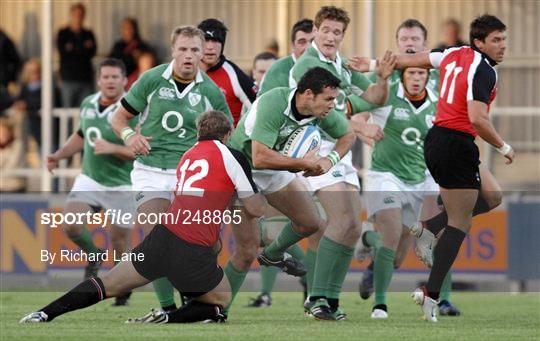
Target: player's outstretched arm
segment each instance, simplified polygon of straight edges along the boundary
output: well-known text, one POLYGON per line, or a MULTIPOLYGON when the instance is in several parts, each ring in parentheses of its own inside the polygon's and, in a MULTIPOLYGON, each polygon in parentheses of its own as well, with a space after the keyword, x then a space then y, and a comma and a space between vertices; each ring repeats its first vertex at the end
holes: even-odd
POLYGON ((139 130, 134 131, 129 125, 129 121, 135 116, 121 105, 113 115, 111 121, 111 125, 115 134, 121 138, 126 146, 135 154, 148 155, 151 149, 149 142, 152 138, 140 134, 139 130))
MULTIPOLYGON (((433 68, 430 58, 430 51, 411 54, 401 54, 395 55, 396 60, 395 65, 395 69, 403 69, 407 67, 433 68)), ((363 72, 375 71, 380 62, 379 60, 373 60, 367 57, 359 56, 355 56, 348 60, 348 67, 352 70, 363 72)))
POLYGON ((135 155, 129 147, 123 145, 112 143, 103 139, 98 139, 94 141, 94 153, 97 155, 112 155, 120 159, 125 160, 135 160, 135 155))
POLYGON ((47 156, 47 169, 50 171, 58 167, 58 162, 64 158, 68 158, 77 153, 83 150, 84 146, 84 139, 79 132, 76 132, 71 135, 63 146, 54 153, 47 156))
POLYGON ((500 136, 489 119, 487 104, 480 101, 473 100, 468 102, 468 112, 471 123, 479 136, 494 147, 507 159, 506 164, 511 164, 515 156, 514 152, 511 146, 506 143, 500 136))
MULTIPOLYGON (((309 157, 299 158, 293 158, 282 155, 262 143, 252 139, 252 162, 254 167, 265 169, 288 170, 294 171, 309 170, 313 170, 317 169, 316 162, 309 157)), ((309 152, 306 156, 311 155, 309 152)))

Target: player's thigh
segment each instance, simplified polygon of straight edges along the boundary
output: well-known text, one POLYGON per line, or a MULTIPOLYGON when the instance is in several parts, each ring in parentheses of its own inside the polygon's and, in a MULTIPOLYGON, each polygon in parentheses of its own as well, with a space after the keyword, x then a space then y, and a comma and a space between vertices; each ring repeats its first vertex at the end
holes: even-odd
POLYGON ((500 205, 502 198, 502 190, 499 184, 491 172, 487 168, 480 164, 479 169, 481 181, 481 189, 480 189, 482 197, 486 200, 488 204, 490 209, 492 209, 500 205))
POLYGON ((297 178, 294 178, 289 184, 278 191, 266 195, 269 204, 276 208, 286 216, 292 220, 293 224, 298 227, 312 233, 320 228, 323 224, 314 201, 305 185, 297 178))
POLYGON ((389 208, 380 210, 374 213, 374 222, 378 228, 379 233, 381 238, 381 245, 396 251, 401 237, 402 231, 402 209, 396 207, 394 208, 389 208))
POLYGON ((472 214, 479 192, 477 189, 447 189, 441 187, 441 195, 446 212, 448 216, 448 225, 460 229, 465 232, 468 232, 471 226, 472 214))
POLYGON ((170 201, 166 199, 160 198, 154 198, 143 203, 137 208, 138 216, 137 220, 142 228, 145 236, 152 230, 155 224, 149 223, 148 221, 154 222, 154 218, 150 219, 149 220, 150 216, 158 215, 167 211, 167 210, 170 205, 170 201))
POLYGON ((121 261, 101 278, 105 288, 106 296, 109 297, 113 297, 149 283, 149 280, 139 274, 130 261, 121 261))
POLYGON ((115 250, 124 252, 128 249, 128 245, 130 240, 130 235, 131 229, 118 226, 119 225, 111 225, 110 230, 110 234, 111 242, 115 250))
POLYGON ((325 235, 335 241, 349 245, 354 245, 360 234, 361 229, 360 218, 360 209, 361 205, 359 193, 356 188, 347 186, 343 181, 323 188, 317 191, 317 196, 327 216, 328 221, 328 225, 326 229, 325 235))

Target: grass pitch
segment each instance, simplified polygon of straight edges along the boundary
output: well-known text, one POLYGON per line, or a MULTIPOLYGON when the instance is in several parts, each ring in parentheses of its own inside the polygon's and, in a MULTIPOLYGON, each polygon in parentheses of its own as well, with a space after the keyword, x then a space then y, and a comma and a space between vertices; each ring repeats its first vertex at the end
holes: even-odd
POLYGON ((270 340, 338 340, 353 339, 358 340, 389 339, 412 340, 429 339, 434 340, 442 338, 449 340, 540 340, 540 297, 539 293, 515 295, 504 293, 455 293, 452 300, 462 311, 462 317, 440 317, 437 324, 429 324, 421 319, 420 308, 414 304, 407 293, 392 293, 389 297, 390 320, 370 320, 371 301, 362 301, 356 293, 344 293, 341 302, 344 309, 348 314, 350 320, 343 322, 323 322, 304 317, 299 293, 275 293, 273 304, 270 308, 259 309, 244 307, 253 293, 241 293, 237 298, 227 324, 153 325, 127 325, 122 323, 128 318, 141 316, 158 303, 152 292, 135 292, 128 307, 111 307, 112 300, 108 300, 92 307, 64 315, 47 324, 18 324, 19 319, 28 313, 42 307, 58 297, 60 293, 41 292, 5 292, 0 294, 0 340, 51 339, 128 339, 173 338, 191 340, 243 340, 247 339, 270 340))

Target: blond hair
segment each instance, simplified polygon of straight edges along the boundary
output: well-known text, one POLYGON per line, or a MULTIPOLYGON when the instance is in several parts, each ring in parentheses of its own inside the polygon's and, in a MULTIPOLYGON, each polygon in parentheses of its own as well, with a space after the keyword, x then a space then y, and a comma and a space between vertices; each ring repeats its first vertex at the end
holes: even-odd
POLYGON ((184 26, 178 26, 174 28, 171 34, 171 45, 174 45, 176 40, 179 35, 181 35, 189 37, 199 37, 203 43, 205 40, 204 34, 201 30, 194 26, 188 25, 184 26))

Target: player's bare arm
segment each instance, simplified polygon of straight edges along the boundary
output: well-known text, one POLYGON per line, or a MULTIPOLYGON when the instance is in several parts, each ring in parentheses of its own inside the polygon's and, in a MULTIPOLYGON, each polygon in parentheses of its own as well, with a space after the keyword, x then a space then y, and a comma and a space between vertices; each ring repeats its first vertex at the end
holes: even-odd
POLYGON ((376 69, 377 79, 376 83, 372 84, 368 88, 361 96, 364 100, 374 104, 381 105, 385 103, 388 97, 388 85, 387 81, 395 67, 396 59, 395 55, 391 51, 386 51, 385 55, 380 60, 377 64, 376 69))
POLYGON ((367 144, 372 147, 374 146, 374 142, 382 140, 384 138, 384 134, 383 130, 380 126, 376 124, 368 123, 370 112, 362 112, 351 117, 350 124, 357 138, 358 138, 363 142, 367 144))
POLYGON ((300 171, 302 170, 318 172, 320 167, 317 163, 319 158, 317 155, 318 150, 313 150, 309 152, 302 158, 292 158, 284 156, 265 145, 255 140, 252 140, 252 158, 253 166, 257 168, 281 170, 287 170, 300 171))
POLYGON ((500 151, 507 160, 505 164, 511 164, 515 156, 514 151, 510 146, 506 144, 495 129, 488 116, 488 108, 486 104, 480 101, 474 101, 468 101, 467 105, 469 116, 471 123, 480 137, 500 151))
POLYGON ((71 135, 63 146, 54 153, 47 156, 47 169, 50 171, 58 167, 58 162, 63 159, 68 158, 77 153, 83 150, 84 146, 84 138, 80 136, 77 132, 76 132, 71 135))
POLYGON ((98 139, 94 141, 94 153, 97 155, 112 155, 123 160, 135 160, 135 155, 129 147, 123 145, 112 143, 103 139, 98 139))
MULTIPOLYGON (((403 69, 407 67, 434 68, 432 64, 429 57, 429 51, 412 54, 399 54, 395 55, 395 69, 403 69)), ((355 56, 350 58, 348 62, 348 67, 352 70, 360 72, 366 72, 373 71, 382 62, 379 60, 373 60, 367 57, 359 56, 355 56)))
POLYGON ((142 136, 138 130, 135 131, 129 127, 129 121, 134 117, 131 113, 122 106, 121 105, 113 115, 111 121, 111 125, 113 129, 117 136, 121 137, 124 142, 131 150, 134 154, 138 154, 145 155, 149 154, 151 147, 148 141, 152 139, 152 137, 142 136))
MULTIPOLYGON (((356 138, 353 130, 351 126, 349 125, 347 132, 342 136, 337 139, 333 151, 327 157, 321 158, 318 162, 321 168, 322 174, 326 173, 333 167, 335 163, 331 159, 333 153, 337 153, 340 159, 344 157, 348 153, 352 147, 356 138)), ((306 174, 303 175, 307 176, 306 174)))

